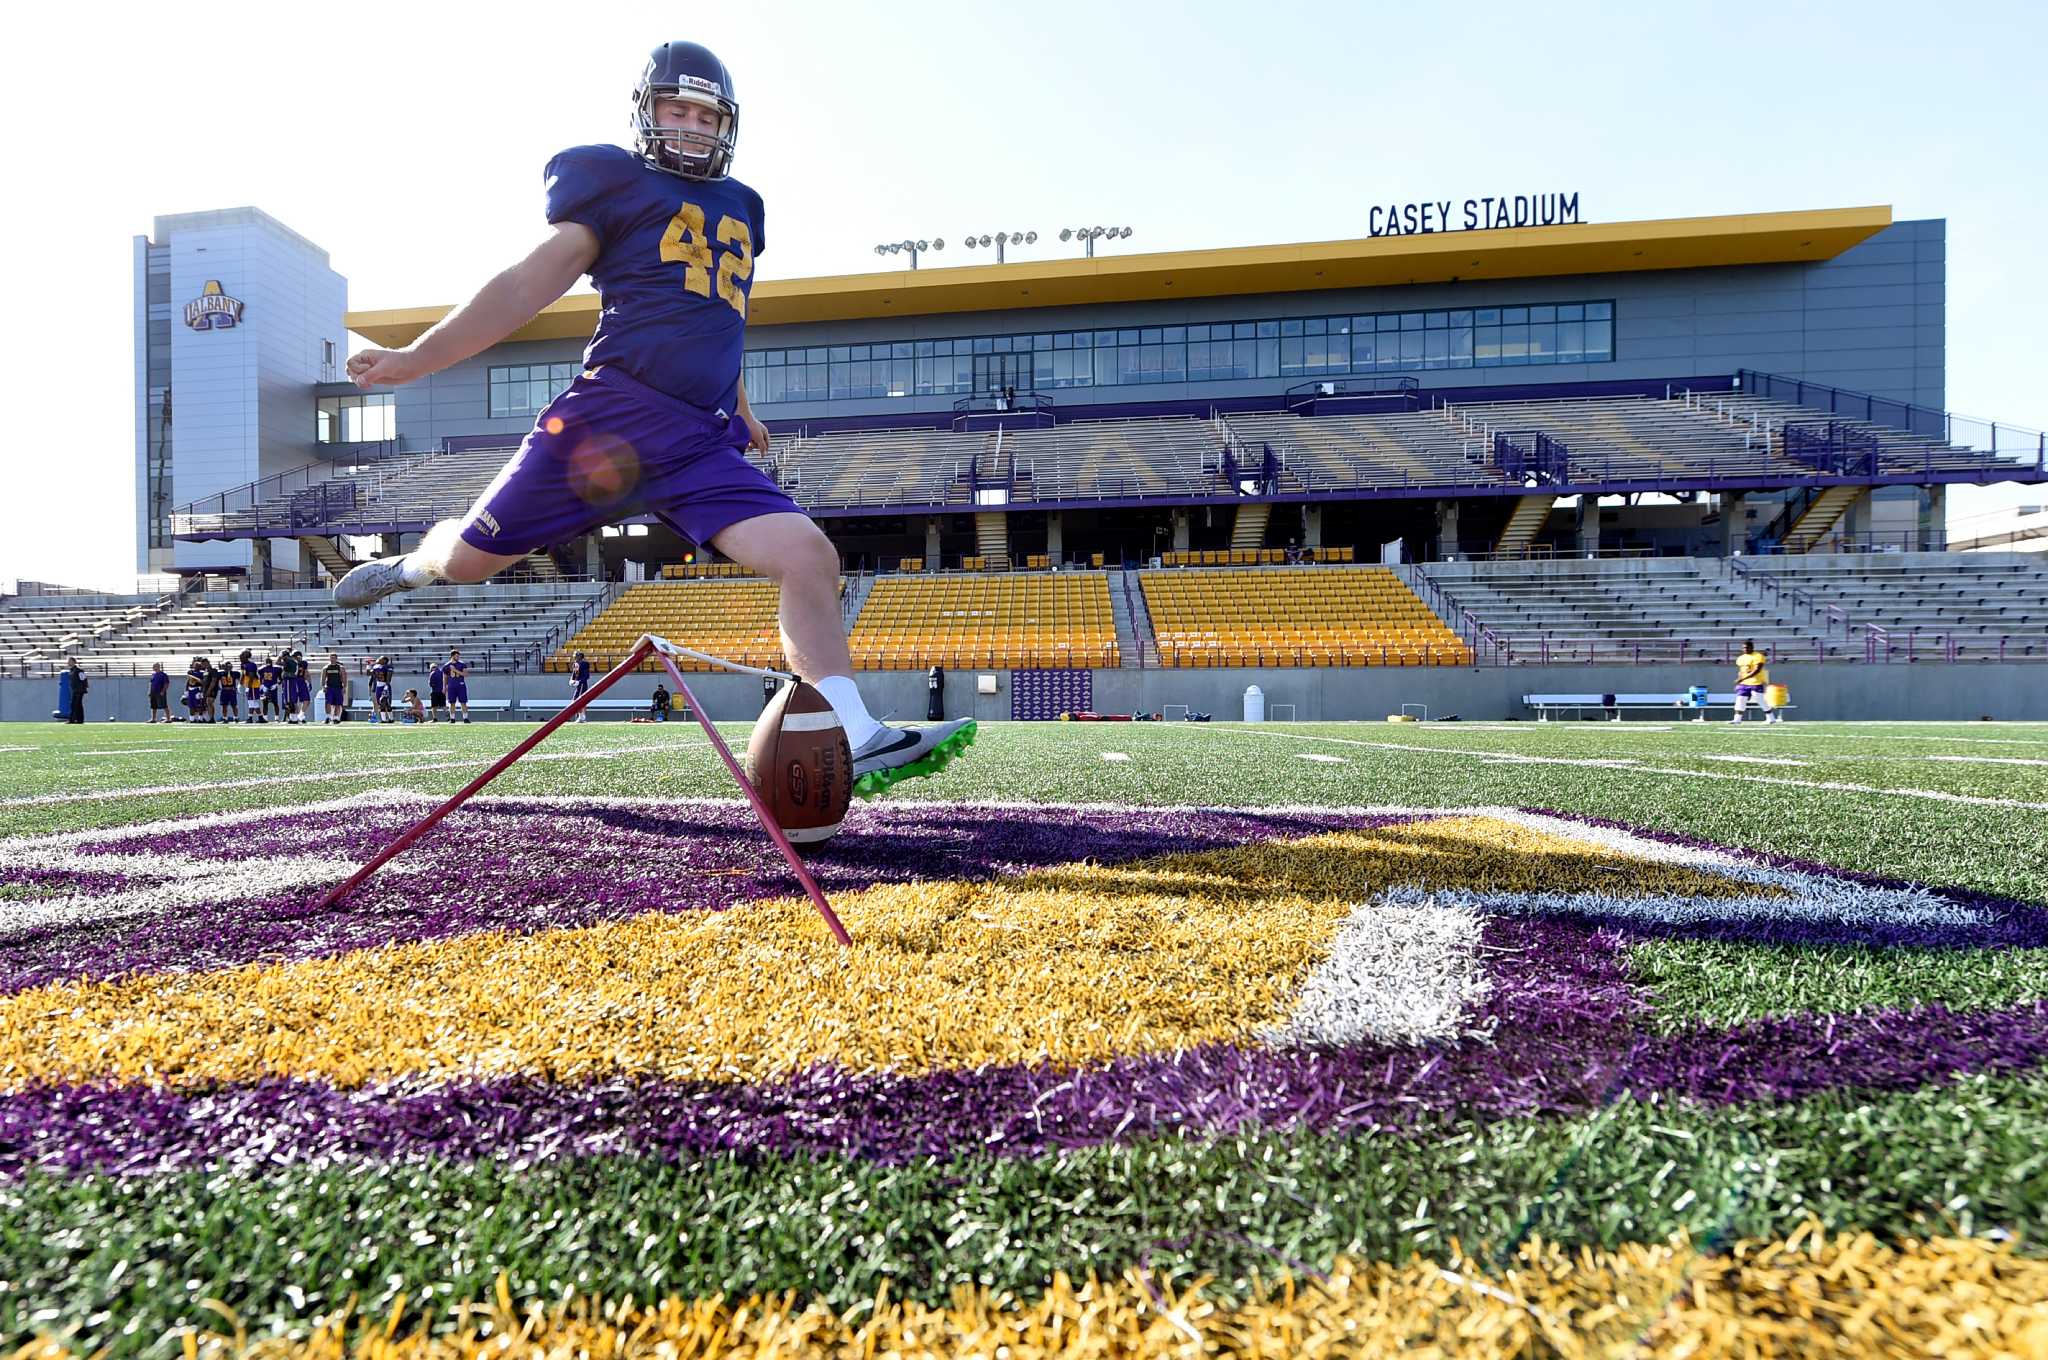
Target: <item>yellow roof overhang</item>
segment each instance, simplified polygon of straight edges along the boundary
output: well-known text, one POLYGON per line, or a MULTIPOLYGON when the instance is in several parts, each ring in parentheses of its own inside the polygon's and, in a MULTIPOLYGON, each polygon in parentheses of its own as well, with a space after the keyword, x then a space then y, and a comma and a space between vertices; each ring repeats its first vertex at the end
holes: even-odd
MULTIPOLYGON (((1889 205, 1600 224, 1577 224, 941 268, 758 282, 750 295, 750 324, 765 325, 1270 293, 1831 260, 1892 223, 1889 205)), ((350 312, 346 326, 376 344, 391 347, 409 343, 451 311, 446 305, 350 312)), ((507 339, 517 341, 585 339, 596 326, 598 298, 576 293, 553 303, 507 339)))

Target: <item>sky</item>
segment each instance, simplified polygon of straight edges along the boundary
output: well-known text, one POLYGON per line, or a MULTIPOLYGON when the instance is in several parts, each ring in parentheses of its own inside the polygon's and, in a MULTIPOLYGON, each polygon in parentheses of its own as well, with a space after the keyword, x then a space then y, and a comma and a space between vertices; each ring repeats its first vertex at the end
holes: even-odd
MULTIPOLYGON (((2038 245, 2048 213, 2048 155, 2034 63, 2048 33, 2042 6, 1836 3, 1763 8, 1626 4, 1119 3, 1084 5, 791 3, 692 7, 618 0, 601 5, 427 2, 413 5, 34 6, 9 20, 12 55, 0 103, 11 210, 0 227, 13 273, 14 324, 2 329, 10 479, 0 502, 0 575, 125 590, 133 587, 132 241, 161 214, 254 204, 327 250, 357 309, 456 302, 523 252, 541 233, 541 166, 562 146, 625 138, 629 91, 651 46, 674 37, 706 42, 728 62, 743 110, 736 174, 764 193, 772 227, 757 279, 873 270, 873 244, 910 235, 948 239, 926 267, 979 261, 953 244, 968 231, 1038 230, 1039 245, 1011 258, 1056 257, 1061 226, 1131 225, 1130 252, 1358 237, 1373 203, 1571 189, 1593 222, 1889 203, 1896 217, 1948 219, 1948 406, 1961 412, 2048 429, 2048 269, 2038 245)), ((2010 487, 1952 492, 1952 516, 2048 495, 2010 487)))

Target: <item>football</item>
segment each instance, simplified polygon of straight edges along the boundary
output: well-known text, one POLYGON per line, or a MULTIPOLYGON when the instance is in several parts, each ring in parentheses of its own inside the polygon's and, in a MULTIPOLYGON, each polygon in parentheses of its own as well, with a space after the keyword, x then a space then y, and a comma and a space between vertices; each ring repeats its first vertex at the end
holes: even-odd
POLYGON ((820 845, 837 833, 853 797, 853 762, 847 735, 830 703, 815 687, 799 681, 783 686, 770 701, 755 726, 748 748, 748 773, 752 782, 790 842, 802 848, 820 845))

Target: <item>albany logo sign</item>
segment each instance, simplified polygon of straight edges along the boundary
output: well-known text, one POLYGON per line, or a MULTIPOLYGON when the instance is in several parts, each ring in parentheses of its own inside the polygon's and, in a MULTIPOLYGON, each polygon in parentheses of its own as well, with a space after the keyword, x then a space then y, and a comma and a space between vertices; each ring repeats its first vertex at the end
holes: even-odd
POLYGON ((200 296, 185 305, 185 322, 192 330, 231 329, 241 321, 244 308, 243 302, 225 294, 218 280, 208 280, 200 296))

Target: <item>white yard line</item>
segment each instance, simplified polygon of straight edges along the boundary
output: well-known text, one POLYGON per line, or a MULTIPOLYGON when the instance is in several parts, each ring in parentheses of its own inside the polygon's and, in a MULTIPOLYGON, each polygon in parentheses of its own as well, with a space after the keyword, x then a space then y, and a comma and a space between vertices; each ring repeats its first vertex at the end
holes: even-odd
POLYGON ((1927 761, 2015 766, 2048 766, 2048 759, 1957 755, 1934 755, 1919 758, 1927 761))
POLYGON ((1116 751, 1104 751, 1099 754, 1101 759, 1106 762, 1128 762, 1133 758, 1127 753, 1116 751))
POLYGON ((1262 1037, 1279 1046, 1333 1046, 1367 1042, 1410 1044, 1459 1037, 1468 1011, 1484 998, 1490 988, 1479 957, 1482 914, 1466 905, 1448 906, 1427 899, 1410 905, 1371 900, 1355 908, 1332 942, 1330 954, 1306 979, 1291 1016, 1262 1037))
POLYGON ((235 750, 212 753, 224 756, 252 756, 293 753, 306 753, 313 748, 287 748, 274 748, 239 750, 235 750))
MULTIPOLYGON (((481 770, 490 758, 481 753, 475 760, 432 762, 417 765, 317 772, 236 780, 236 788, 327 782, 351 778, 388 776, 466 768, 481 770)), ((24 806, 116 801, 129 798, 189 793, 194 785, 178 784, 74 794, 48 795, 0 799, 0 808, 24 806)), ((689 749, 703 746, 703 742, 679 741, 572 752, 535 752, 521 758, 528 761, 600 760, 626 754, 689 749)), ((108 834, 117 829, 107 828, 99 834, 108 834)))
POLYGON ((0 753, 29 752, 40 750, 39 746, 17 745, 10 746, 0 746, 0 753))
POLYGON ((1204 731, 1216 735, 1252 736, 1272 739, 1330 743, 1358 747, 1467 757, 1486 763, 1544 764, 1584 768, 1622 769, 1630 773, 1694 779, 1711 779, 1993 807, 2048 811, 2048 802, 2006 799, 1913 788, 1887 788, 1837 781, 1800 780, 1776 776, 1735 774, 1717 771, 1649 766, 1627 761, 1517 755, 1508 753, 1260 731, 1248 728, 1204 727, 1204 731))
POLYGON ((1308 753, 1296 753, 1296 758, 1305 761, 1332 764, 1345 764, 1349 762, 1344 758, 1318 753, 1308 753))
POLYGON ((167 753, 177 748, 124 748, 97 750, 86 750, 70 752, 69 754, 83 756, 106 756, 148 753, 167 753))
POLYGON ((1706 754, 1697 758, 1708 760, 1733 763, 1804 767, 1810 763, 1808 761, 1786 757, 1767 757, 1726 754, 1706 754))

